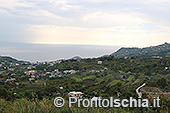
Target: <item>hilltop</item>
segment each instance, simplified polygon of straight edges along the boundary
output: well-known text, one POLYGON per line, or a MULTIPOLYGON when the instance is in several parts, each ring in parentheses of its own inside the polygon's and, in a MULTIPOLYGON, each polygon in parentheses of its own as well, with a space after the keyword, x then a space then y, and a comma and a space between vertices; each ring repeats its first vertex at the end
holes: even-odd
POLYGON ((70 59, 83 59, 79 56, 75 56, 70 59))
POLYGON ((132 47, 134 48, 127 48, 123 47, 119 49, 119 50, 112 54, 110 55, 114 55, 116 57, 130 57, 134 56, 147 57, 170 57, 170 44, 166 42, 165 43, 157 46, 153 46, 142 48, 132 47))
POLYGON ((14 63, 18 63, 18 64, 26 62, 27 61, 24 61, 18 60, 9 56, 0 56, 0 63, 3 62, 14 63))

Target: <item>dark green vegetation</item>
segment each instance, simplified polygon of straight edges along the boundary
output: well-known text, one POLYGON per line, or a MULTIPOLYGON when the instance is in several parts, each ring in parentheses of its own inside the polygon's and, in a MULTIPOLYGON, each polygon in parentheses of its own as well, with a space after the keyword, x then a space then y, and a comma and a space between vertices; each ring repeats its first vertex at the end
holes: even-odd
POLYGON ((170 57, 170 44, 168 43, 166 43, 158 46, 154 46, 143 48, 122 48, 120 49, 116 52, 111 55, 115 55, 115 57, 130 57, 134 56, 147 57, 157 57, 155 56, 160 57, 170 57))
MULTIPOLYGON (((2 99, 0 99, 0 108, 1 106, 0 112, 7 113, 155 113, 154 111, 148 108, 133 108, 131 111, 127 109, 119 108, 81 108, 73 107, 69 108, 68 106, 68 102, 66 100, 66 105, 61 108, 56 108, 53 104, 52 106, 53 100, 53 98, 51 99, 44 98, 43 100, 39 100, 33 99, 35 100, 21 99, 17 99, 12 102, 10 101, 6 101, 2 99)), ((167 113, 168 112, 162 111, 159 112, 163 113, 167 113)))
POLYGON ((1 112, 9 112, 12 110, 18 112, 84 112, 125 112, 163 112, 170 112, 169 105, 170 107, 170 95, 160 94, 161 98, 161 108, 93 108, 89 109, 81 108, 71 108, 65 107, 60 109, 53 107, 53 102, 54 97, 61 96, 67 98, 65 94, 71 91, 80 91, 84 93, 84 97, 91 98, 95 96, 105 98, 112 97, 121 99, 126 98, 128 99, 129 97, 138 98, 138 97, 135 91, 137 87, 138 87, 144 83, 147 85, 143 88, 143 98, 148 98, 152 99, 153 95, 149 95, 147 89, 151 89, 150 92, 154 92, 153 89, 158 89, 160 93, 170 92, 170 59, 168 58, 131 57, 129 58, 116 58, 112 55, 98 58, 78 59, 62 60, 58 62, 29 63, 29 62, 18 61, 14 59, 2 57, 0 59, 0 64, 2 64, 0 67, 0 97, 4 100, 1 100, 0 107, 1 112), (36 72, 34 76, 26 75, 25 71, 35 70, 36 72), (72 70, 77 71, 74 73, 63 73, 67 70, 72 70), (17 79, 13 81, 6 81, 11 78, 17 79), (53 74, 57 68, 57 75, 53 74), (34 78, 34 80, 29 81, 29 78, 34 78))

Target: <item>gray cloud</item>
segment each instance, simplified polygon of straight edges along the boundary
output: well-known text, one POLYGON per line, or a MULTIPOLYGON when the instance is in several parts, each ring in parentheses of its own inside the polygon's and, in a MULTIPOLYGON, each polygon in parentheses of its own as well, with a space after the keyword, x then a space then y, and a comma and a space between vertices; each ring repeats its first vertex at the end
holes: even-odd
POLYGON ((0 28, 1 32, 0 35, 1 41, 18 42, 33 42, 35 37, 38 35, 29 30, 29 26, 34 25, 45 25, 62 26, 71 27, 92 28, 117 27, 117 26, 121 27, 125 27, 130 30, 134 27, 138 29, 145 30, 149 29, 143 26, 149 26, 149 28, 153 30, 158 29, 162 29, 166 32, 170 32, 170 27, 169 29, 170 23, 170 10, 169 6, 170 4, 169 0, 139 0, 141 1, 133 0, 37 0, 39 1, 31 0, 21 0, 23 1, 15 0, 5 0, 0 2, 0 28), (134 15, 134 18, 138 18, 142 21, 135 22, 137 23, 132 23, 127 20, 133 19, 133 16, 128 18, 126 15, 130 15, 134 15), (82 19, 88 15, 97 14, 102 16, 97 16, 86 21, 82 19), (114 19, 118 14, 121 19, 114 19), (117 23, 122 23, 124 22, 128 24, 114 24, 117 23), (124 21, 117 22, 117 20, 123 20, 124 21), (121 16, 121 15, 125 14, 125 16, 121 16), (110 19, 108 22, 108 17, 110 19))

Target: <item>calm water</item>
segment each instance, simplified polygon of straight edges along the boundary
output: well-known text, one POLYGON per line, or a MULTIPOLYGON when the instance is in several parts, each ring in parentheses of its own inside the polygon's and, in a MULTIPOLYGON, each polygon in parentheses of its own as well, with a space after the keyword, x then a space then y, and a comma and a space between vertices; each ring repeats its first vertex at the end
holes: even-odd
POLYGON ((0 42, 0 55, 4 55, 11 56, 18 59, 32 61, 47 61, 61 59, 66 59, 71 58, 75 56, 81 56, 82 58, 93 57, 97 57, 105 55, 108 55, 114 52, 120 48, 121 47, 115 46, 109 46, 83 45, 66 45, 56 44, 58 45, 52 44, 54 45, 48 44, 38 44, 20 43, 4 43, 0 42))

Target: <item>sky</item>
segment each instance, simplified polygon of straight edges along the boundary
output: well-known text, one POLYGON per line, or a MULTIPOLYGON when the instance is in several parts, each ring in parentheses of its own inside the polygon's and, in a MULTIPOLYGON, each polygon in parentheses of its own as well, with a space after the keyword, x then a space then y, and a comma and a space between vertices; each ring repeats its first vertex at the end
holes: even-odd
MULTIPOLYGON (((0 42, 5 44, 1 49, 0 54, 5 54, 14 55, 10 53, 4 48, 16 48, 8 45, 12 43, 23 45, 21 43, 26 44, 24 43, 35 45, 44 44, 51 45, 49 44, 56 45, 76 45, 92 45, 98 47, 100 46, 109 48, 104 52, 108 53, 108 49, 111 52, 117 50, 117 47, 141 47, 152 46, 164 43, 165 42, 170 42, 170 0, 0 0, 0 42), (116 48, 111 51, 111 47, 116 48)), ((23 48, 17 46, 17 50, 12 49, 9 51, 16 51, 15 54, 21 54, 16 52, 20 51, 24 51, 20 49, 23 48)), ((98 52, 101 47, 94 50, 98 56, 98 52)), ((91 53, 86 56, 93 56, 91 53)))
POLYGON ((169 41, 170 39, 170 0, 0 0, 0 42, 20 42, 24 43, 47 44, 73 44, 96 45, 128 46, 143 47, 147 46, 160 44, 169 41))

